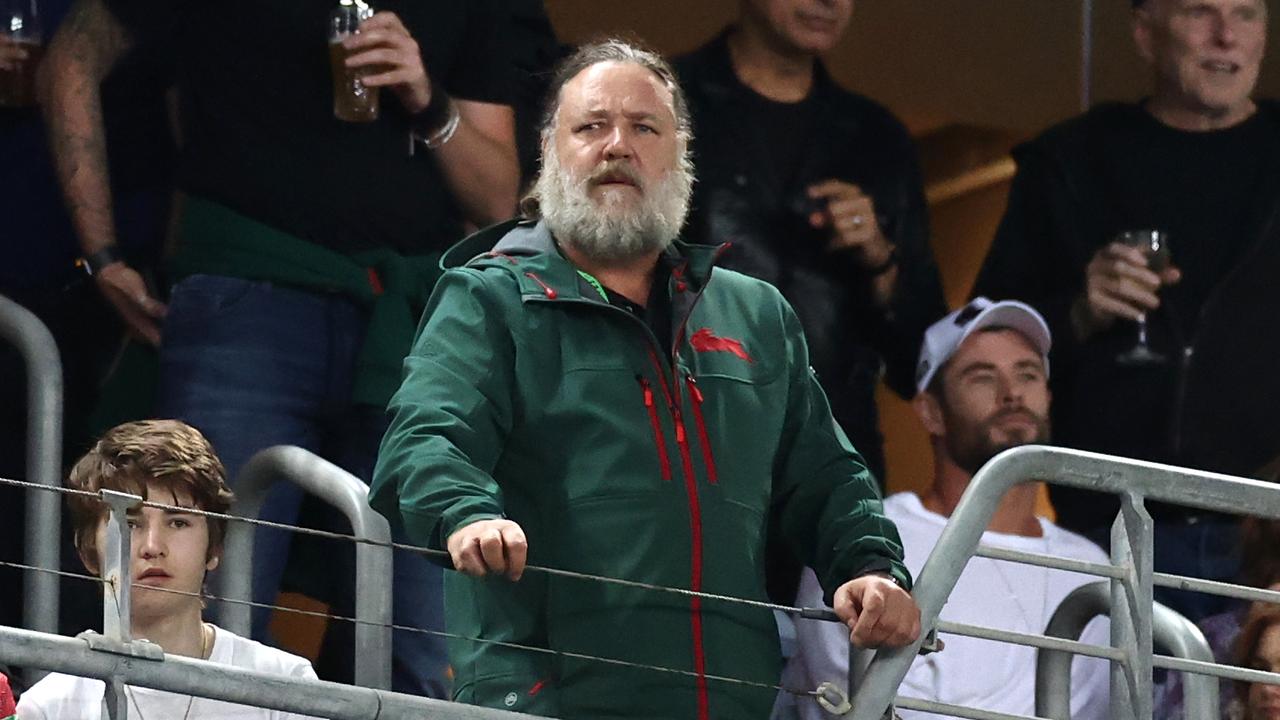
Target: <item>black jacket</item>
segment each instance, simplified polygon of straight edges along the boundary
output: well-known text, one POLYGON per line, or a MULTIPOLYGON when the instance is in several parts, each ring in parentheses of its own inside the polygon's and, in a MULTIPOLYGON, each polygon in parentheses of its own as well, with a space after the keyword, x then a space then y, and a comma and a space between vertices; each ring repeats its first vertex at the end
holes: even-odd
MULTIPOLYGON (((1219 279, 1201 308, 1175 306, 1169 301, 1149 318, 1150 344, 1171 362, 1157 367, 1125 368, 1115 358, 1135 341, 1134 324, 1122 322, 1079 343, 1070 330, 1069 307, 1083 291, 1084 270, 1094 253, 1122 229, 1122 204, 1107 187, 1115 168, 1132 158, 1121 151, 1145 111, 1134 105, 1104 105, 1054 128, 1014 151, 1018 166, 1005 215, 973 293, 1028 301, 1044 314, 1054 332, 1055 346, 1051 360, 1055 438, 1064 446, 1248 476, 1280 454, 1280 373, 1276 369, 1280 338, 1274 327, 1280 307, 1280 242, 1277 212, 1280 208, 1280 116, 1275 105, 1263 103, 1262 118, 1276 127, 1270 141, 1258 149, 1265 167, 1242 222, 1252 240, 1235 266, 1219 279)), ((1076 530, 1109 523, 1115 506, 1087 493, 1054 487, 1053 498, 1063 524, 1076 530)), ((1158 507, 1156 516, 1178 512, 1158 507)))
POLYGON ((866 98, 838 88, 819 62, 811 97, 816 103, 810 136, 804 144, 794 180, 788 183, 769 175, 759 160, 767 148, 753 147, 753 135, 743 131, 751 122, 751 91, 735 78, 724 33, 707 45, 675 62, 676 70, 687 93, 694 121, 694 153, 698 176, 685 238, 694 243, 733 243, 721 264, 775 284, 795 308, 810 346, 812 361, 837 419, 878 476, 883 478, 883 457, 874 394, 882 372, 893 389, 906 398, 914 394, 914 366, 925 328, 946 311, 940 281, 928 241, 927 211, 913 145, 904 127, 886 109, 866 98), (875 308, 868 295, 868 276, 849 256, 826 250, 827 235, 808 226, 805 190, 810 183, 835 178, 856 184, 873 198, 880 226, 897 248, 899 267, 897 289, 888 309, 875 308))

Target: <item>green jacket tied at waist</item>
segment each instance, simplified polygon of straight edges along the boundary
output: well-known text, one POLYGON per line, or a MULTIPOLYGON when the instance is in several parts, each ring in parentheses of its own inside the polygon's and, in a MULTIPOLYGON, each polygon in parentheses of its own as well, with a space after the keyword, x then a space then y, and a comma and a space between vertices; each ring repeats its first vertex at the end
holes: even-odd
POLYGON ((168 267, 173 282, 192 274, 219 275, 268 282, 313 291, 341 293, 370 311, 367 333, 357 361, 357 373, 351 401, 383 408, 400 383, 401 366, 410 349, 415 326, 440 272, 438 253, 406 257, 390 249, 378 249, 348 256, 296 237, 242 215, 218 203, 192 197, 185 201, 180 229, 181 239, 168 267))

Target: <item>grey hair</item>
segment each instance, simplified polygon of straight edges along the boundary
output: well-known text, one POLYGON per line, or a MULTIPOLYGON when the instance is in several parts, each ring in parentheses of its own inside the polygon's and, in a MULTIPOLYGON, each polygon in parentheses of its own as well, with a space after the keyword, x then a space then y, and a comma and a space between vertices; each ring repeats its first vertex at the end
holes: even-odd
MULTIPOLYGON (((563 87, 585 70, 597 64, 611 62, 635 64, 652 72, 670 93, 681 157, 679 162, 682 169, 692 174, 690 147, 693 137, 693 125, 686 96, 671 65, 657 52, 616 37, 582 45, 557 65, 550 84, 540 125, 540 135, 544 148, 556 129, 557 118, 563 87)), ((539 217, 537 193, 532 191, 521 202, 521 210, 527 217, 539 217)))

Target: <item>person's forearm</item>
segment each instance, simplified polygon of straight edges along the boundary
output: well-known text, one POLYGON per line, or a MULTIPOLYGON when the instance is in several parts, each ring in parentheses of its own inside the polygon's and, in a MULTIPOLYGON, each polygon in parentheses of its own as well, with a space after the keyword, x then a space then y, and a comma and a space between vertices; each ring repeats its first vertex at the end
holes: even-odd
POLYGON ((872 300, 876 307, 886 310, 890 308, 891 302, 896 291, 899 272, 896 263, 884 271, 874 276, 870 281, 870 293, 872 300))
POLYGON ((41 69, 40 84, 49 139, 56 170, 81 248, 86 254, 95 252, 115 242, 115 236, 100 92, 101 80, 125 48, 124 34, 118 23, 102 6, 99 0, 80 0, 73 8, 51 43, 41 69))
POLYGON ((515 213, 519 181, 519 170, 513 135, 509 143, 496 139, 477 128, 464 111, 455 134, 442 146, 433 151, 450 188, 468 220, 480 228, 509 218, 515 213))

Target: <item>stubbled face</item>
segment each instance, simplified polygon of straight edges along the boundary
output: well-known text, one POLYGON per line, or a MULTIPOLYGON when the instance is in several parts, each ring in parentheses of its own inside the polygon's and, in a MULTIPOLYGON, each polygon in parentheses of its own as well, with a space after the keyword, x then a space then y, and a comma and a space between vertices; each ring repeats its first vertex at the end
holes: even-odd
POLYGON ((1156 99, 1182 112, 1230 125, 1247 117, 1253 110, 1251 95, 1256 85, 1266 44, 1267 8, 1264 0, 1149 0, 1135 15, 1134 36, 1140 53, 1151 64, 1156 76, 1156 99))
MULTIPOLYGON (((1249 720, 1280 720, 1280 686, 1254 683, 1249 686, 1247 701, 1249 710, 1248 715, 1249 720)), ((1272 624, 1260 636, 1257 648, 1250 665, 1254 669, 1280 673, 1280 624, 1272 624)))
POLYGON ((949 454, 959 467, 973 474, 999 452, 1014 447, 1048 440, 1050 396, 1043 359, 1029 341, 1011 328, 976 332, 967 337, 943 369, 943 397, 940 401, 944 438, 949 454))
POLYGON ((663 248, 676 237, 685 219, 693 180, 691 168, 685 158, 685 141, 679 137, 671 93, 651 70, 632 63, 604 62, 587 68, 563 86, 552 134, 543 143, 543 166, 537 186, 542 213, 556 237, 601 260, 628 260, 663 248))
MULTIPOLYGON (((217 566, 219 558, 209 553, 209 530, 205 516, 144 506, 130 511, 128 520, 131 531, 131 551, 130 576, 133 584, 132 617, 135 622, 168 617, 201 605, 200 598, 166 591, 171 590, 195 594, 201 591, 206 573, 217 566)), ((156 503, 184 507, 193 507, 192 498, 182 495, 177 496, 153 486, 149 488, 148 499, 156 503)), ((105 553, 108 522, 104 519, 98 526, 96 541, 101 553, 105 553)), ((105 567, 105 557, 99 557, 98 571, 105 567)))
POLYGON ((821 54, 829 51, 838 43, 848 26, 853 8, 853 0, 745 0, 744 12, 771 30, 777 40, 792 51, 810 54, 821 54))

